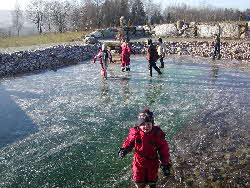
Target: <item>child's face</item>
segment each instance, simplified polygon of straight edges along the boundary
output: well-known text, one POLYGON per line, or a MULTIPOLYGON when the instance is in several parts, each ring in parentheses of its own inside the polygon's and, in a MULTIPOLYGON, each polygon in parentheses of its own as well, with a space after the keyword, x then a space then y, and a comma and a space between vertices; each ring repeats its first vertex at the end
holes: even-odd
POLYGON ((153 126, 152 122, 146 122, 142 124, 139 126, 139 127, 142 132, 147 133, 151 131, 152 130, 152 126, 153 126))

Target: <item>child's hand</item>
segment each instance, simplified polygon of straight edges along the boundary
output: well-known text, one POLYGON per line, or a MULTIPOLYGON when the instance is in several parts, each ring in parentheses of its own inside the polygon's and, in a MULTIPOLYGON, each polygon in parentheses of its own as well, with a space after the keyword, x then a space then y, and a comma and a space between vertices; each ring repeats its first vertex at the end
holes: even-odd
POLYGON ((121 148, 118 152, 118 158, 122 159, 125 155, 124 153, 124 149, 121 148))
POLYGON ((171 164, 167 164, 169 165, 161 165, 161 169, 162 169, 164 175, 166 176, 170 176, 170 174, 171 164))
POLYGON ((122 159, 123 158, 124 158, 127 153, 126 149, 124 148, 120 148, 120 150, 118 152, 118 158, 122 159))

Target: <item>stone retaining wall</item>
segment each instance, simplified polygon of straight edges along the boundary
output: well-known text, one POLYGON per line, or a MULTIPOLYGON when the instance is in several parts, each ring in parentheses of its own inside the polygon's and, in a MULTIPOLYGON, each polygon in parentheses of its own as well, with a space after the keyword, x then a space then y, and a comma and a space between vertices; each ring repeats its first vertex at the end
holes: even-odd
POLYGON ((213 34, 218 34, 220 31, 220 29, 218 25, 208 25, 202 24, 204 25, 197 25, 197 36, 200 37, 207 38, 211 38, 215 35, 213 34))
POLYGON ((220 34, 221 38, 228 38, 235 39, 244 38, 248 38, 248 33, 247 35, 248 28, 248 24, 237 24, 229 23, 209 24, 198 24, 188 23, 184 23, 181 29, 179 24, 170 24, 156 25, 152 32, 153 33, 158 37, 173 37, 177 36, 184 37, 196 37, 194 36, 205 38, 211 38, 216 34, 220 34))
POLYGON ((233 24, 221 23, 219 24, 221 37, 226 38, 239 38, 240 36, 240 26, 237 24, 233 24))
MULTIPOLYGON (((200 42, 196 41, 194 42, 170 42, 166 43, 167 47, 168 47, 167 52, 168 55, 173 54, 183 55, 187 55, 199 57, 207 57, 211 58, 214 50, 214 44, 211 42, 200 42)), ((224 59, 232 59, 250 61, 250 45, 249 43, 237 42, 227 43, 229 42, 224 42, 222 43, 221 44, 221 58, 224 59)))
POLYGON ((78 46, 64 45, 66 46, 60 45, 62 46, 56 46, 48 48, 42 50, 28 51, 23 51, 11 53, 0 53, 0 77, 10 76, 15 74, 33 72, 37 70, 41 70, 48 69, 56 70, 57 68, 77 63, 92 58, 98 50, 98 45, 88 45, 84 46, 76 45, 78 46))
MULTIPOLYGON (((244 38, 248 39, 249 37, 248 33, 249 29, 249 23, 245 22, 239 23, 217 23, 213 24, 207 23, 195 23, 197 22, 184 23, 183 21, 179 21, 176 23, 146 26, 148 25, 141 26, 131 27, 118 28, 120 29, 113 28, 109 28, 101 30, 97 30, 83 37, 86 39, 90 37, 98 38, 115 37, 120 40, 122 37, 127 36, 133 37, 154 35, 157 37, 177 37, 175 36, 184 37, 193 37, 212 38, 216 34, 220 34, 221 38, 226 38, 235 39, 244 38)), ((91 43, 90 41, 86 43, 91 43)))
POLYGON ((162 24, 164 25, 159 25, 155 27, 152 31, 156 36, 163 37, 177 36, 178 34, 178 30, 175 24, 162 24))
MULTIPOLYGON (((202 41, 184 42, 166 42, 165 43, 167 47, 166 51, 166 55, 176 54, 181 55, 185 55, 197 57, 205 57, 212 58, 213 53, 214 49, 214 45, 213 42, 202 41)), ((224 59, 234 59, 239 60, 250 61, 250 45, 249 43, 239 42, 222 42, 221 45, 221 58, 224 59)), ((138 54, 145 54, 146 52, 146 48, 147 48, 145 43, 138 43, 138 42, 133 44, 133 48, 135 53, 138 54)))

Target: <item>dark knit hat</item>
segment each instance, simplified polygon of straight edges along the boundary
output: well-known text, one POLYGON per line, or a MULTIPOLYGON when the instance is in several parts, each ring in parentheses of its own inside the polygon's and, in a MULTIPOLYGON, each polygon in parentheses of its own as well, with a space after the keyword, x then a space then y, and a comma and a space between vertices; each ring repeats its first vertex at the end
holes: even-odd
POLYGON ((147 122, 150 122, 154 123, 154 119, 153 112, 152 112, 148 109, 143 109, 139 114, 138 119, 140 120, 138 121, 139 125, 140 125, 147 122))

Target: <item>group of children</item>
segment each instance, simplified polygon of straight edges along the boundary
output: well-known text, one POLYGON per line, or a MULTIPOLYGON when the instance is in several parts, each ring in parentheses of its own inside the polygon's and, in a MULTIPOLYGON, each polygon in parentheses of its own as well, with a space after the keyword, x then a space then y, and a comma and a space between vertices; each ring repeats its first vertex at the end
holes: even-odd
MULTIPOLYGON (((160 70, 156 65, 157 60, 160 59, 160 64, 161 62, 160 68, 164 68, 164 64, 163 60, 165 56, 166 48, 164 43, 163 43, 161 38, 159 38, 157 47, 154 45, 151 39, 149 39, 147 43, 148 45, 147 54, 147 58, 149 65, 149 74, 152 78, 152 68, 153 68, 159 73, 157 74, 162 74, 160 70)), ((108 61, 113 63, 112 58, 112 56, 104 42, 102 46, 102 47, 99 51, 94 57, 93 63, 95 63, 98 57, 100 59, 101 71, 102 76, 106 79, 107 79, 107 71, 108 61)), ((121 50, 120 57, 121 55, 121 72, 130 71, 130 56, 132 52, 132 48, 129 43, 129 39, 125 38, 120 46, 121 50)))
MULTIPOLYGON (((161 168, 165 176, 170 176, 171 165, 170 160, 169 147, 168 143, 165 138, 165 134, 160 127, 155 125, 153 112, 148 109, 144 109, 139 113, 138 117, 139 121, 137 125, 129 130, 128 135, 118 153, 118 158, 123 158, 130 152, 134 151, 134 160, 132 165, 133 177, 134 182, 137 188, 145 188, 147 184, 151 188, 156 188, 156 184, 158 177, 158 169, 161 168)), ((166 51, 166 46, 159 37, 157 46, 154 45, 151 39, 148 40, 147 58, 149 65, 149 73, 151 77, 153 67, 159 74, 163 74, 160 69, 164 67, 164 59, 166 51), (160 62, 160 67, 159 69, 156 64, 159 58, 160 62)), ((121 71, 130 71, 130 57, 132 49, 127 38, 121 45, 121 71)), ((106 48, 105 43, 101 49, 94 58, 94 63, 99 56, 102 70, 102 75, 107 79, 107 63, 109 59, 112 63, 112 57, 110 52, 106 48)), ((220 58, 220 39, 219 35, 215 35, 215 39, 213 59, 215 59, 215 57, 220 58)))
MULTIPOLYGON (((118 157, 121 158, 125 157, 127 153, 134 151, 134 161, 132 166, 133 174, 133 179, 137 188, 145 188, 146 185, 148 185, 152 188, 156 188, 156 184, 158 177, 158 169, 161 168, 165 176, 169 176, 171 166, 170 161, 169 146, 165 138, 165 133, 159 128, 161 127, 155 125, 154 120, 154 114, 148 109, 143 109, 139 114, 138 118, 139 120, 138 125, 130 129, 129 133, 125 141, 122 146, 118 152, 118 157)), ((149 68, 150 76, 152 76, 152 67, 160 74, 162 74, 160 70, 156 65, 156 62, 159 58, 161 63, 160 68, 164 68, 164 64, 163 59, 165 56, 165 46, 162 42, 162 38, 159 38, 159 43, 157 48, 149 38, 148 42, 147 59, 149 63, 149 68)), ((107 69, 108 61, 112 62, 112 56, 110 52, 104 44, 103 45, 99 52, 95 55, 94 60, 94 64, 98 58, 100 59, 101 71, 102 76, 106 79, 107 77, 107 69)), ((129 40, 125 39, 121 46, 121 72, 130 71, 130 56, 132 52, 132 48, 129 44, 129 40)))
MULTIPOLYGON (((169 147, 168 143, 165 138, 165 134, 160 127, 155 125, 154 120, 154 116, 153 112, 148 109, 145 109, 139 113, 138 117, 139 121, 137 125, 130 129, 127 137, 122 146, 118 152, 118 157, 123 158, 130 152, 134 151, 134 160, 132 165, 133 177, 134 182, 137 188, 145 188, 147 184, 151 188, 156 188, 156 184, 158 177, 158 169, 161 168, 165 176, 170 176, 171 165, 170 160, 169 147)), ((152 76, 152 69, 154 68, 159 74, 163 74, 160 69, 164 67, 164 59, 166 52, 166 47, 161 38, 158 38, 158 46, 154 45, 150 38, 147 42, 148 46, 147 51, 147 57, 149 69, 149 75, 152 76), (160 62, 160 67, 159 69, 156 64, 159 58, 160 62)), ((121 46, 121 72, 130 71, 130 56, 132 52, 132 48, 129 44, 129 40, 125 39, 121 46)), ((101 49, 94 58, 94 63, 99 56, 102 70, 102 74, 104 78, 107 78, 107 63, 109 59, 112 63, 112 56, 110 52, 106 47, 104 43, 101 49)), ((214 42, 214 48, 213 59, 217 58, 218 60, 220 57, 220 39, 219 35, 215 35, 214 42)))
MULTIPOLYGON (((166 46, 163 42, 161 37, 158 40, 158 44, 156 47, 153 43, 151 39, 148 39, 147 44, 148 44, 147 55, 148 64, 149 72, 149 76, 152 77, 152 70, 153 68, 159 73, 157 74, 162 74, 161 70, 159 69, 164 68, 164 62, 163 60, 165 56, 166 52, 166 46), (160 61, 160 68, 156 64, 159 58, 160 61)), ((130 71, 130 56, 132 52, 132 48, 129 44, 129 39, 125 38, 122 43, 120 57, 121 55, 121 72, 130 71)), ((95 64, 97 58, 100 58, 100 64, 102 69, 101 72, 102 76, 106 79, 107 79, 107 69, 108 61, 113 62, 112 60, 112 56, 109 50, 108 51, 105 42, 102 46, 102 49, 98 52, 94 58, 94 62, 95 64)), ((215 34, 214 41, 214 48, 213 59, 218 58, 216 59, 220 59, 221 56, 220 51, 220 36, 217 34, 215 34)))

